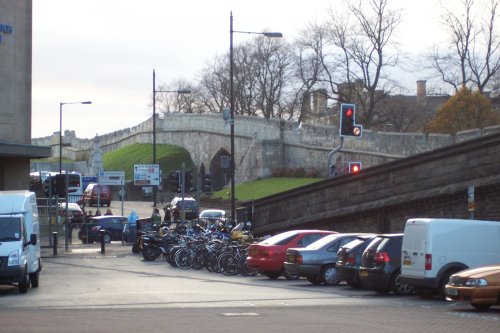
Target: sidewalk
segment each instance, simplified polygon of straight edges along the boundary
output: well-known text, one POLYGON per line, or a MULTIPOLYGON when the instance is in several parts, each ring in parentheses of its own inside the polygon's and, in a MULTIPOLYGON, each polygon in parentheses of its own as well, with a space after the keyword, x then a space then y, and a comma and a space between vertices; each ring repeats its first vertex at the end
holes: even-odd
POLYGON ((99 255, 106 256, 132 255, 132 244, 122 244, 121 242, 115 241, 110 243, 106 243, 104 248, 105 252, 101 253, 101 243, 86 244, 82 244, 79 240, 78 242, 72 244, 68 244, 68 249, 66 252, 64 243, 62 244, 58 244, 57 251, 57 255, 54 255, 54 251, 52 247, 41 247, 41 254, 42 258, 60 257, 71 256, 95 256, 99 255))

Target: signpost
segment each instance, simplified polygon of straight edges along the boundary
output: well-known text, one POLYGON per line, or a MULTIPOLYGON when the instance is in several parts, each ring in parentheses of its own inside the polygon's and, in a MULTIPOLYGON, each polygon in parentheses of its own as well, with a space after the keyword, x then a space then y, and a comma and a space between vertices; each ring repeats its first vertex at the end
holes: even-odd
MULTIPOLYGON (((125 171, 106 171, 100 170, 97 175, 98 177, 98 185, 118 186, 122 186, 121 191, 124 194, 125 176, 125 171)), ((124 197, 125 196, 121 195, 121 215, 124 216, 124 197)), ((97 195, 100 197, 100 194, 97 195)))
POLYGON ((160 185, 160 171, 159 164, 135 164, 134 167, 134 185, 139 186, 156 186, 160 185))
POLYGON ((475 188, 474 186, 469 186, 468 189, 468 210, 470 213, 470 219, 474 219, 474 214, 476 203, 475 205, 475 200, 474 196, 475 188))

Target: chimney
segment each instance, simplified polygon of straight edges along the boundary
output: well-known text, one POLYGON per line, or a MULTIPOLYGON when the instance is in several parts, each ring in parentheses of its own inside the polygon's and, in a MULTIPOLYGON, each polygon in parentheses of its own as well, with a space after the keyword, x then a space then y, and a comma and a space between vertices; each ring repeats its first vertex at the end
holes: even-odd
POLYGON ((423 99, 426 97, 426 80, 418 80, 417 83, 417 98, 418 100, 423 99))

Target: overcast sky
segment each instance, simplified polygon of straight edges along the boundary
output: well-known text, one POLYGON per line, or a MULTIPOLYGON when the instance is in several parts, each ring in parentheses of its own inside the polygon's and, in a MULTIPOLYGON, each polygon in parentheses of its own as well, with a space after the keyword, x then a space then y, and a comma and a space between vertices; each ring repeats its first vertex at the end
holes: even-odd
MULTIPOLYGON (((63 130, 75 130, 78 137, 89 138, 136 125, 151 117, 152 71, 156 70, 157 85, 166 84, 180 78, 195 80, 203 66, 215 56, 227 53, 229 48, 229 15, 233 12, 234 30, 255 31, 280 31, 288 41, 293 41, 307 23, 322 22, 329 8, 336 8, 341 1, 335 0, 218 0, 214 1, 200 0, 166 1, 159 0, 33 0, 33 49, 32 138, 50 135, 59 130, 59 102, 92 101, 92 105, 64 105, 63 110, 63 130)), ((444 33, 439 23, 439 0, 407 0, 392 2, 398 6, 403 6, 402 22, 395 37, 400 44, 400 51, 417 56, 443 40, 444 33)), ((405 76, 409 89, 414 89, 415 81, 422 78, 417 74, 405 76)), ((234 38, 235 45, 247 36, 238 34, 234 38)))

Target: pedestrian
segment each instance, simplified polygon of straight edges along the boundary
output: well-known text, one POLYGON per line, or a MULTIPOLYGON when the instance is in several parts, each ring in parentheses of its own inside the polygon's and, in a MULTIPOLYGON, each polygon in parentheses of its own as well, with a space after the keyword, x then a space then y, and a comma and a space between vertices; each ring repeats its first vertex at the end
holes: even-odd
POLYGON ((108 207, 104 215, 113 215, 111 208, 108 207))
POLYGON ((169 222, 171 221, 171 217, 170 208, 167 204, 167 206, 165 206, 163 210, 164 210, 164 217, 163 221, 165 222, 169 222))
POLYGON ((138 216, 135 210, 136 209, 132 209, 132 210, 128 217, 128 223, 129 223, 134 226, 135 226, 137 222, 138 216))
POLYGON ((97 209, 95 215, 96 216, 101 216, 101 213, 99 209, 97 209))
POLYGON ((157 229, 161 223, 161 216, 158 208, 155 207, 151 216, 151 220, 154 228, 157 229))

